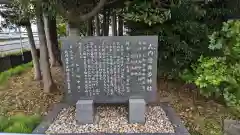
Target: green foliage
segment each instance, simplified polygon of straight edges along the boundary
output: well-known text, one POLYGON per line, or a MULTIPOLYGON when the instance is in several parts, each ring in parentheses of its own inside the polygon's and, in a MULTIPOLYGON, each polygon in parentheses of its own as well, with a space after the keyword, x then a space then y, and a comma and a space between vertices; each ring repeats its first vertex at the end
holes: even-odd
POLYGON ((17 123, 15 123, 4 130, 3 132, 10 133, 30 133, 33 131, 25 125, 26 124, 15 122, 17 123))
POLYGON ((64 23, 61 23, 57 24, 57 31, 58 37, 61 37, 66 36, 66 24, 64 23))
POLYGON ((0 131, 2 131, 7 128, 9 124, 8 120, 9 119, 3 116, 0 116, 0 131))
POLYGON ((1 73, 0 74, 0 85, 4 84, 8 79, 10 77, 16 75, 18 75, 27 70, 28 68, 33 66, 32 62, 29 62, 29 63, 17 66, 18 67, 12 68, 10 69, 1 73))
POLYGON ((201 94, 207 97, 214 96, 217 98, 223 97, 225 101, 225 103, 229 106, 240 106, 240 84, 239 86, 240 80, 240 64, 236 63, 237 64, 231 64, 227 62, 226 57, 201 57, 196 64, 193 65, 191 70, 186 70, 180 75, 182 79, 186 81, 188 83, 194 83, 199 89, 201 94))
POLYGON ((228 106, 235 106, 240 107, 240 60, 239 62, 240 54, 240 21, 227 21, 229 22, 224 22, 221 30, 213 33, 210 37, 210 42, 209 49, 214 50, 221 50, 225 56, 221 57, 205 57, 201 56, 196 64, 192 64, 192 68, 190 70, 186 70, 180 75, 182 79, 189 83, 193 83, 200 88, 200 92, 207 97, 212 96, 223 97, 225 101, 228 106))
POLYGON ((20 113, 13 116, 7 117, 1 116, 0 119, 0 132, 13 133, 31 133, 34 129, 41 121, 41 116, 39 115, 34 115, 28 116, 21 113, 20 113))
POLYGON ((210 37, 210 42, 209 49, 215 50, 220 49, 222 49, 226 57, 227 56, 232 62, 232 60, 237 62, 240 57, 240 21, 237 21, 231 20, 227 22, 225 22, 224 21, 223 26, 220 32, 214 32, 210 37))
POLYGON ((206 56, 222 56, 221 51, 208 49, 209 41, 208 35, 210 35, 215 29, 219 29, 219 27, 212 27, 214 23, 218 23, 222 21, 221 19, 225 12, 225 8, 214 6, 216 7, 204 7, 191 1, 187 1, 175 0, 174 3, 170 3, 167 8, 158 7, 151 5, 151 2, 141 1, 135 1, 132 5, 127 7, 123 15, 126 21, 126 25, 125 25, 128 29, 128 35, 159 35, 159 40, 158 61, 159 59, 158 71, 159 75, 177 76, 179 72, 186 68, 190 66, 192 62, 196 62, 201 55, 206 56), (217 10, 223 11, 220 13, 207 13, 212 11, 217 10), (165 12, 169 12, 170 14, 165 14, 165 12), (206 17, 209 21, 205 21, 206 17), (157 15, 157 22, 155 19, 157 15), (212 18, 210 20, 207 18, 212 18), (150 6, 152 9, 150 10, 150 6), (161 16, 164 14, 165 16, 161 16))
POLYGON ((223 57, 212 57, 214 58, 209 57, 205 57, 201 56, 199 59, 197 64, 196 65, 192 65, 192 68, 193 72, 192 72, 188 70, 183 73, 182 78, 183 79, 187 81, 189 83, 194 83, 201 89, 200 93, 207 97, 208 97, 214 94, 215 93, 219 93, 220 91, 220 85, 226 80, 227 68, 226 64, 225 63, 225 58, 223 57))
POLYGON ((169 9, 165 9, 157 7, 155 6, 157 5, 153 5, 152 1, 140 0, 136 0, 129 3, 128 1, 127 5, 124 10, 125 12, 124 18, 127 20, 133 20, 136 22, 143 22, 149 25, 150 26, 158 23, 162 23, 168 19, 170 18, 170 11, 169 9))
POLYGON ((14 24, 18 26, 25 26, 30 25, 30 21, 33 17, 34 19, 34 10, 35 9, 31 8, 30 0, 12 0, 10 4, 8 4, 4 5, 5 8, 6 9, 0 12, 3 17, 8 21, 13 24, 14 24))

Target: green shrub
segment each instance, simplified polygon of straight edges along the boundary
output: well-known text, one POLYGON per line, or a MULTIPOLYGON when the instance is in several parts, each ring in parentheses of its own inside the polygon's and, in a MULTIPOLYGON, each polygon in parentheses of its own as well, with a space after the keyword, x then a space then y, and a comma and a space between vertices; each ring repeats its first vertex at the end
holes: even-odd
POLYGON ((198 61, 198 63, 194 65, 193 63, 192 68, 192 70, 185 70, 181 76, 182 79, 189 83, 193 83, 197 85, 200 89, 200 93, 207 97, 211 96, 212 95, 217 92, 218 94, 220 91, 220 86, 226 79, 227 70, 227 66, 225 63, 225 59, 221 57, 215 57, 213 58, 209 57, 205 57, 201 56, 198 61))
POLYGON ((213 31, 220 29, 220 27, 215 23, 221 24, 223 20, 222 19, 225 13, 222 6, 206 6, 204 7, 191 1, 182 1, 179 3, 171 3, 168 8, 160 8, 151 6, 151 1, 136 1, 132 6, 128 6, 124 11, 124 15, 126 23, 125 25, 128 29, 128 35, 159 35, 158 62, 158 74, 162 76, 162 75, 166 75, 175 77, 184 69, 190 67, 191 63, 196 61, 201 55, 206 56, 220 56, 222 55, 221 51, 213 50, 208 49, 209 44, 209 40, 208 35, 212 34, 213 31), (216 9, 223 12, 210 12, 216 9), (205 19, 209 19, 206 21, 205 19))
POLYGON ((200 91, 203 95, 207 97, 212 96, 223 97, 227 105, 230 106, 240 107, 240 49, 240 21, 230 21, 222 23, 224 24, 221 30, 213 33, 210 37, 210 42, 209 49, 214 50, 221 50, 225 56, 221 57, 205 57, 201 56, 196 64, 192 64, 192 68, 184 71, 180 76, 184 80, 189 83, 193 83, 199 87, 200 91))
POLYGON ((9 72, 5 71, 5 72, 0 73, 0 84, 3 84, 6 80, 7 82, 8 77, 10 77, 10 76, 9 72))
POLYGON ((60 23, 58 24, 57 25, 57 31, 58 37, 66 36, 66 24, 64 23, 60 23))
POLYGON ((30 67, 32 67, 32 62, 29 62, 29 63, 17 66, 18 67, 12 68, 10 69, 1 73, 0 74, 0 85, 5 83, 8 79, 8 78, 12 76, 21 74, 21 73, 30 67))
POLYGON ((13 116, 7 117, 0 117, 0 132, 15 133, 31 133, 41 121, 41 116, 39 115, 34 115, 28 116, 21 113, 20 113, 13 116))
POLYGON ((1 116, 0 117, 0 132, 7 128, 9 126, 9 122, 7 117, 1 116))
POLYGON ((29 120, 28 127, 33 130, 34 130, 34 129, 41 121, 41 116, 36 114, 31 116, 30 115, 29 120))
POLYGON ((30 133, 33 131, 24 124, 22 123, 15 122, 15 123, 4 130, 3 132, 10 133, 30 133))

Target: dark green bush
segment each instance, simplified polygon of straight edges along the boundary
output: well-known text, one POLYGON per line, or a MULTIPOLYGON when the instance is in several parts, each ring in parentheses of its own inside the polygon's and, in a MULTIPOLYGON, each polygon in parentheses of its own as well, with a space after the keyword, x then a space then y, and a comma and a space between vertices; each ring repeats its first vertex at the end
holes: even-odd
POLYGON ((124 16, 126 20, 126 24, 125 24, 128 29, 128 35, 159 35, 158 64, 158 71, 159 75, 177 76, 183 69, 190 67, 191 63, 196 61, 201 55, 206 56, 217 56, 222 55, 220 51, 213 51, 208 49, 209 40, 208 35, 212 34, 213 31, 220 28, 217 24, 213 25, 215 23, 221 24, 223 20, 223 16, 226 14, 225 9, 218 5, 213 7, 214 3, 209 6, 202 6, 201 4, 197 4, 191 1, 182 1, 178 3, 171 3, 169 7, 164 9, 152 7, 149 3, 145 1, 146 5, 138 1, 134 6, 127 8, 124 12, 124 16), (146 10, 136 10, 139 9, 143 9, 144 6, 146 6, 146 10), (211 12, 211 11, 218 10, 222 12, 211 12), (151 10, 147 10, 150 8, 151 7, 151 10))
POLYGON ((37 115, 34 115, 28 116, 20 113, 13 116, 7 117, 0 116, 0 132, 13 133, 31 133, 36 127, 40 122, 41 120, 41 116, 37 115))

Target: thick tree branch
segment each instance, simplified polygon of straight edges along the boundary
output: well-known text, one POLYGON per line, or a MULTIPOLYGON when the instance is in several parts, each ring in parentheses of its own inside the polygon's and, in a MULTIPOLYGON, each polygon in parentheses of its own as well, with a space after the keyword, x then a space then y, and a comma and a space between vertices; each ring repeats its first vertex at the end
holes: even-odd
POLYGON ((81 15, 79 19, 81 20, 79 21, 85 21, 96 15, 102 8, 105 4, 107 0, 100 0, 97 6, 90 12, 86 14, 82 15, 81 15))

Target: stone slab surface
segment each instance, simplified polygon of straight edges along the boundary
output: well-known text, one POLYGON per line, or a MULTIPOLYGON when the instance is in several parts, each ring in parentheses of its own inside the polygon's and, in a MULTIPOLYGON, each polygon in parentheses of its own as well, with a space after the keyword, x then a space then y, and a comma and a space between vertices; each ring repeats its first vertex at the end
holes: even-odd
POLYGON ((143 98, 147 102, 155 101, 157 88, 156 86, 157 72, 157 66, 158 36, 111 36, 107 37, 70 37, 62 40, 62 57, 65 73, 65 91, 66 95, 65 98, 67 102, 73 105, 79 100, 88 100, 90 99, 97 103, 128 103, 129 97, 135 96, 137 98, 143 98))

